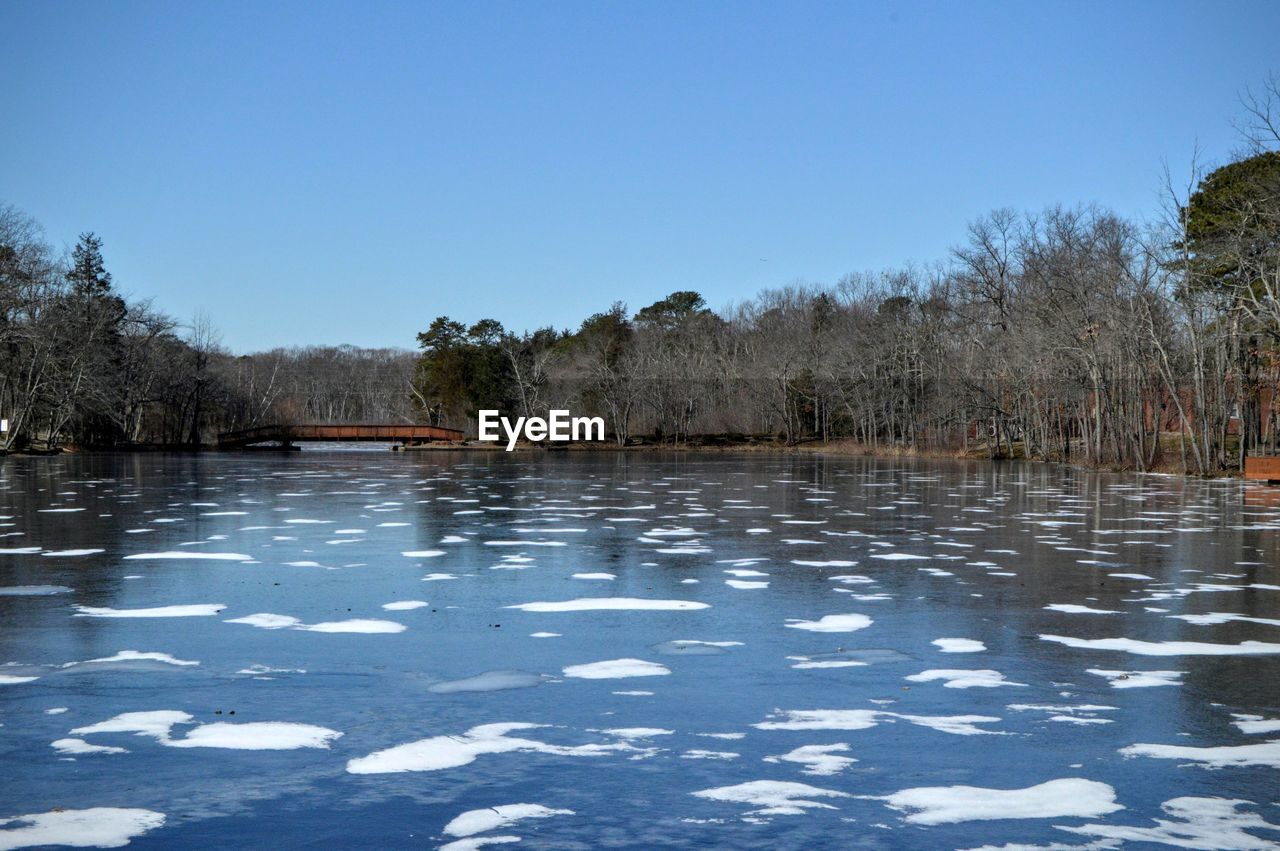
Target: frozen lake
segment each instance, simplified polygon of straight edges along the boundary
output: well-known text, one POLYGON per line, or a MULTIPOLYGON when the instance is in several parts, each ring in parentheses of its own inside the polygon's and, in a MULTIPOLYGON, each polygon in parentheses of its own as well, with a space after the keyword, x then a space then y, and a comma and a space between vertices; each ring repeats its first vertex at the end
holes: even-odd
POLYGON ((482 847, 519 841, 521 848, 846 848, 1111 847, 1280 848, 1280 489, 1023 465, 746 455, 370 453, 147 455, 6 459, 0 477, 0 849, 55 843, 140 847, 482 847))

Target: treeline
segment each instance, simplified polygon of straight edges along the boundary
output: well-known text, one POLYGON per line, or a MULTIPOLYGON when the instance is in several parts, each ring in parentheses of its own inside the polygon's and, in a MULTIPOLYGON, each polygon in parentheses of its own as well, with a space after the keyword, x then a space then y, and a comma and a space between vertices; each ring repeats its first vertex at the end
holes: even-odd
POLYGON ((488 318, 469 325, 441 316, 418 336, 419 352, 331 347, 284 349, 237 356, 223 349, 208 322, 182 323, 116 291, 97 237, 87 232, 65 257, 51 250, 33 221, 12 208, 0 208, 0 416, 10 420, 0 450, 65 445, 206 445, 217 431, 300 422, 423 422, 471 429, 481 407, 532 417, 556 408, 603 418, 614 441, 682 444, 705 435, 754 436, 787 443, 844 438, 878 449, 930 452, 979 449, 993 456, 1057 459, 1143 470, 1175 469, 1204 474, 1236 467, 1249 452, 1277 451, 1277 392, 1280 381, 1280 86, 1274 78, 1259 99, 1246 96, 1245 151, 1205 175, 1193 168, 1181 192, 1167 179, 1165 208, 1154 222, 1132 222, 1098 207, 1054 207, 1032 214, 1000 209, 973 222, 948 258, 932 266, 849 276, 833 285, 790 285, 714 312, 697 292, 681 291, 633 313, 620 303, 584 319, 577 329, 512 332, 488 318))
POLYGON ((155 309, 149 301, 129 301, 118 292, 103 258, 101 239, 86 232, 67 256, 60 256, 45 241, 38 224, 12 207, 0 207, 0 417, 8 420, 9 430, 0 434, 0 451, 53 449, 66 445, 95 446, 148 445, 191 446, 208 444, 217 432, 263 424, 315 421, 370 421, 411 422, 415 414, 409 391, 415 356, 405 350, 340 347, 306 347, 235 356, 224 349, 207 320, 182 323, 155 309))
POLYGON ((417 338, 422 352, 414 379, 415 404, 426 421, 461 426, 481 408, 497 408, 527 416, 558 408, 604 417, 614 440, 624 444, 638 435, 675 445, 705 434, 765 435, 784 440, 850 438, 872 447, 938 452, 979 448, 994 456, 1056 459, 1142 470, 1177 469, 1203 474, 1236 467, 1249 452, 1276 450, 1280 336, 1280 148, 1280 92, 1273 81, 1264 99, 1251 101, 1251 148, 1235 161, 1192 180, 1181 198, 1168 180, 1166 215, 1144 225, 1095 207, 1055 207, 1029 215, 1000 209, 974 222, 948 260, 935 266, 848 277, 832 286, 792 285, 713 313, 697 292, 678 292, 631 315, 622 303, 585 319, 577 330, 512 333, 488 318, 469 326, 441 316, 417 338))

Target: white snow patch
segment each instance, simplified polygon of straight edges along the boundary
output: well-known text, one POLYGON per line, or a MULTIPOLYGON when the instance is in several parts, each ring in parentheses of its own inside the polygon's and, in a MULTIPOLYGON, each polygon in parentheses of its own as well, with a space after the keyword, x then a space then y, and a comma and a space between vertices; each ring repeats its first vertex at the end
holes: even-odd
POLYGON ((225 604, 190 604, 134 609, 118 609, 102 607, 75 606, 78 617, 131 618, 152 618, 214 616, 227 607, 225 604))
POLYGON ((0 820, 0 851, 36 846, 58 845, 76 847, 114 848, 128 845, 131 840, 163 825, 166 817, 161 813, 145 809, 127 808, 95 807, 86 809, 59 810, 46 813, 22 815, 0 820))
POLYGON ((1094 669, 1087 669, 1087 673, 1107 678, 1111 687, 1116 688, 1136 688, 1143 687, 1176 686, 1181 685, 1179 679, 1184 672, 1165 670, 1133 671, 1094 669))
POLYGON ((1126 757, 1139 756, 1163 759, 1176 759, 1200 764, 1207 768, 1215 769, 1231 766, 1251 766, 1258 765, 1280 768, 1280 739, 1255 744, 1232 746, 1201 747, 1139 743, 1122 748, 1119 752, 1126 757))
POLYGON ((968 670, 964 669, 930 669, 917 674, 906 676, 905 680, 913 682, 929 682, 942 679, 946 688, 966 688, 981 687, 986 688, 1004 686, 1025 686, 1025 684, 1005 680, 1003 674, 995 670, 985 669, 968 670))
POLYGON ((511 835, 495 835, 484 837, 473 837, 456 840, 445 844, 439 847, 439 851, 475 851, 489 845, 511 844, 520 842, 522 837, 511 835))
POLYGON ((392 621, 377 619, 351 619, 340 621, 307 624, 292 616, 269 613, 256 613, 233 619, 227 619, 227 623, 244 624, 265 629, 280 629, 285 628, 322 633, 389 634, 399 633, 406 630, 405 625, 392 621))
POLYGON ((929 825, 979 820, 988 820, 1072 817, 1098 817, 1123 809, 1115 800, 1115 790, 1105 783, 1077 778, 1064 778, 1021 789, 1006 790, 968 786, 922 787, 906 789, 881 798, 892 809, 911 812, 905 819, 909 823, 929 825))
POLYGON ((1242 733, 1253 735, 1280 731, 1280 719, 1266 719, 1262 716, 1245 714, 1235 714, 1232 716, 1238 720, 1231 722, 1240 729, 1242 733))
POLYGON ((176 666, 198 666, 200 661, 182 660, 161 652, 143 652, 131 650, 122 650, 112 656, 96 658, 77 662, 66 663, 60 666, 64 668, 82 665, 137 661, 154 661, 176 666))
POLYGON ((802 783, 766 780, 757 780, 730 786, 712 788, 693 792, 693 796, 710 800, 748 804, 756 808, 750 812, 757 815, 801 815, 806 808, 836 809, 832 805, 813 800, 813 798, 844 798, 851 797, 848 793, 815 787, 802 783))
POLYGON ((545 725, 517 722, 479 725, 459 735, 436 736, 396 746, 347 761, 346 771, 355 774, 376 774, 442 770, 471 764, 479 755, 514 752, 539 752, 557 755, 590 757, 606 755, 611 752, 636 751, 635 747, 623 742, 604 745, 558 746, 530 739, 507 736, 513 731, 539 728, 545 725))
POLYGON ((672 672, 664 665, 639 659, 625 658, 570 666, 563 668, 564 676, 572 678, 595 679, 610 679, 666 675, 672 672))
POLYGON ((376 619, 349 619, 341 621, 298 625, 295 629, 323 633, 393 634, 406 631, 405 625, 391 621, 376 619))
POLYGON ((191 551, 165 551, 167 552, 142 553, 125 556, 123 560, 210 560, 233 561, 248 561, 253 558, 249 555, 237 553, 205 552, 191 551))
POLYGON ((940 648, 941 652, 950 653, 963 653, 982 652, 988 649, 982 641, 960 638, 940 638, 930 642, 940 648))
POLYGON ((872 728, 881 723, 890 723, 899 720, 954 735, 969 735, 1000 734, 993 731, 981 729, 975 725, 999 722, 999 717, 975 715, 941 716, 924 716, 903 714, 879 710, 847 709, 821 709, 817 710, 784 710, 773 713, 770 717, 776 719, 753 724, 757 729, 768 730, 859 730, 872 728))
POLYGON ((165 746, 181 748, 204 747, 243 750, 289 750, 303 748, 328 748, 333 740, 343 735, 338 731, 314 725, 286 722, 209 723, 196 726, 180 739, 171 738, 173 726, 196 723, 193 717, 186 712, 171 710, 124 713, 104 721, 70 730, 71 734, 83 736, 98 733, 133 733, 154 738, 165 746))
POLYGON ((1244 641, 1236 645, 1178 641, 1150 642, 1126 638, 1090 639, 1040 634, 1041 639, 1076 648, 1123 651, 1138 655, 1161 656, 1192 655, 1263 655, 1280 654, 1280 644, 1251 641, 1244 641))
POLYGON ((708 604, 690 601, 616 597, 604 597, 600 598, 584 598, 555 602, 534 602, 503 607, 531 612, 574 612, 604 610, 650 610, 689 611, 709 608, 708 604))
POLYGON ((826 745, 809 745, 798 747, 785 754, 763 757, 764 761, 773 763, 784 762, 798 763, 804 766, 803 773, 812 775, 823 776, 835 775, 857 761, 855 758, 837 755, 849 751, 850 747, 847 743, 835 743, 826 745))
POLYGON ((872 619, 865 615, 852 613, 827 615, 816 621, 809 621, 798 619, 789 619, 786 627, 824 633, 840 633, 851 632, 868 627, 873 623, 872 619))
POLYGON ((1271 824, 1255 813, 1238 811, 1238 807, 1252 804, 1246 800, 1190 796, 1170 799, 1160 806, 1172 819, 1153 819, 1156 827, 1142 827, 1108 824, 1087 824, 1079 826, 1056 825, 1057 829, 1103 840, 1098 846, 1083 846, 1112 848, 1115 842, 1151 843, 1207 851, 1251 851, 1275 847, 1274 842, 1249 834, 1246 829, 1280 830, 1280 825, 1271 824))
MULTIPOLYGON (((62 738, 52 742, 51 746, 60 753, 66 755, 80 755, 98 753, 111 754, 128 752, 126 748, 111 746, 94 745, 80 738, 62 738)), ((0 833, 0 838, 5 834, 0 833)))
POLYGON ((1122 614, 1121 611, 1097 609, 1082 605, 1074 604, 1050 604, 1043 607, 1044 609, 1063 613, 1096 614, 1104 615, 1115 614, 1122 614))
POLYGON ((450 821, 443 829, 444 833, 451 836, 464 837, 504 827, 525 818, 544 818, 560 815, 575 815, 574 811, 567 809, 554 809, 538 804, 510 804, 464 812, 450 821))
POLYGON ((256 613, 233 619, 227 619, 227 623, 245 624, 266 629, 276 629, 296 626, 301 622, 298 618, 290 616, 271 613, 256 613))

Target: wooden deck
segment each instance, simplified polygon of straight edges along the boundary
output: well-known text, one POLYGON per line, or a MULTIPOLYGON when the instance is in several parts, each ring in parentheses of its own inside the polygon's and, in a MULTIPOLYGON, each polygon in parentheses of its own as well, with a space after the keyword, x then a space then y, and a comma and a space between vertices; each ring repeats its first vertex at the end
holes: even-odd
POLYGON ((220 433, 217 438, 217 447, 224 449, 242 448, 257 444, 278 443, 284 448, 300 442, 378 442, 407 444, 437 441, 461 441, 465 434, 459 430, 423 425, 381 424, 297 424, 293 425, 267 425, 239 431, 220 433))

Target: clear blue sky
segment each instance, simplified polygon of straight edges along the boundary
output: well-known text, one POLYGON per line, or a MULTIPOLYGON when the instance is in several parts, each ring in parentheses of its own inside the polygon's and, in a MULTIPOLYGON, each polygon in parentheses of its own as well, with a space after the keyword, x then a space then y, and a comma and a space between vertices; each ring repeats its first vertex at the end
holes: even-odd
POLYGON ((1237 93, 1280 68, 1280 2, 867 3, 635 2, 78 2, 7 0, 1 4, 0 198, 41 220, 55 245, 70 245, 81 230, 97 231, 120 289, 184 318, 206 311, 234 351, 307 343, 414 346, 414 335, 440 313, 467 321, 493 316, 511 327, 568 326, 620 299, 637 309, 676 289, 699 289, 714 307, 795 281, 832 282, 847 272, 937 259, 963 237, 965 222, 994 207, 1039 208, 1052 202, 1096 202, 1133 216, 1155 213, 1163 159, 1181 168, 1197 143, 1219 163, 1236 148, 1237 93))

